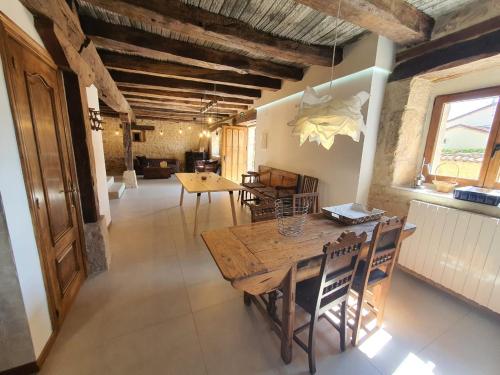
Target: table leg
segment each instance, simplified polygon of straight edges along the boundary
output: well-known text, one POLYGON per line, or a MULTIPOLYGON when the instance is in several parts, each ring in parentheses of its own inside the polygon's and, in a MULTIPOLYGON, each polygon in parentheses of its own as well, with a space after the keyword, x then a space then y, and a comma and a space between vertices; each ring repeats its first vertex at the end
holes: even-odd
POLYGON ((233 225, 237 226, 237 221, 236 217, 235 206, 233 194, 233 191, 229 191, 230 201, 232 213, 233 223, 233 225))
POLYGON ((198 212, 200 201, 201 193, 197 193, 197 198, 195 212, 194 230, 194 234, 195 236, 197 232, 198 216, 198 212))
POLYGON ((281 354, 283 361, 287 364, 292 361, 292 356, 293 334, 294 329, 295 307, 296 277, 296 273, 297 269, 295 264, 288 273, 283 282, 283 297, 282 326, 281 349, 281 354))
POLYGON ((209 203, 211 203, 211 194, 209 191, 208 194, 209 203))
POLYGON ((180 206, 184 205, 183 204, 184 188, 184 186, 182 186, 181 189, 180 202, 180 206))

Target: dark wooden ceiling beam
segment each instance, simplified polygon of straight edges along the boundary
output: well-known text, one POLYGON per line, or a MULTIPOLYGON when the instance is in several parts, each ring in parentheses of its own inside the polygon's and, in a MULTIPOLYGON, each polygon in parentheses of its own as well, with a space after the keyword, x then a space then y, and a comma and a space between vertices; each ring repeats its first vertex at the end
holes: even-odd
POLYGON ((481 35, 476 38, 467 40, 440 48, 433 44, 433 49, 428 49, 422 50, 423 53, 400 63, 396 66, 389 77, 389 81, 395 81, 404 79, 430 72, 451 68, 482 59, 500 54, 500 29, 481 35))
POLYGON ((218 84, 227 84, 240 87, 259 89, 265 89, 275 91, 281 89, 281 80, 264 76, 251 74, 241 74, 234 72, 217 70, 179 64, 171 62, 161 61, 130 55, 117 53, 112 51, 100 50, 99 54, 107 68, 129 72, 156 75, 173 78, 177 78, 218 84))
MULTIPOLYGON (((165 98, 165 99, 145 97, 140 95, 124 94, 125 98, 129 101, 146 103, 153 104, 164 104, 175 105, 188 106, 197 108, 201 108, 205 106, 209 101, 200 102, 200 100, 177 100, 170 98, 165 98)), ((247 110, 249 106, 244 105, 225 103, 218 101, 217 106, 218 108, 238 110, 247 110)))
POLYGON ((99 96, 107 103, 116 110, 128 114, 133 119, 133 113, 125 98, 118 89, 101 60, 93 43, 87 39, 81 28, 78 18, 64 0, 22 0, 22 2, 35 16, 36 27, 49 51, 59 65, 69 68, 78 75, 82 83, 86 85, 95 84, 98 90, 99 96))
POLYGON ((302 68, 280 64, 260 59, 256 59, 231 52, 222 51, 172 39, 165 38, 160 35, 124 26, 109 23, 93 18, 82 16, 81 20, 83 29, 89 38, 95 43, 98 48, 119 52, 137 55, 152 59, 167 61, 171 61, 182 64, 196 66, 208 69, 231 71, 243 74, 254 74, 297 81, 302 79, 304 73, 302 68))
MULTIPOLYGON (((117 71, 111 71, 110 73, 113 79, 122 86, 161 89, 172 89, 179 91, 191 92, 205 94, 214 94, 214 85, 209 83, 183 80, 171 78, 132 73, 117 71)), ((216 92, 224 95, 241 98, 260 98, 261 94, 260 90, 239 87, 224 85, 217 85, 216 92)))
POLYGON ((438 49, 450 46, 454 44, 463 42, 467 40, 474 39, 488 33, 495 31, 500 30, 500 15, 455 32, 422 44, 398 52, 396 56, 396 63, 411 59, 438 49))
POLYGON ((144 112, 153 113, 168 113, 172 114, 190 116, 201 117, 205 117, 222 118, 229 117, 229 114, 213 113, 201 114, 199 111, 191 110, 160 108, 157 107, 141 106, 134 105, 131 107, 139 113, 146 113, 144 112))
MULTIPOLYGON (((200 8, 184 4, 176 0, 86 0, 92 4, 112 12, 124 15, 132 20, 156 27, 180 33, 193 38, 250 53, 257 53, 264 58, 278 57, 285 61, 306 65, 315 65, 330 66, 332 50, 328 47, 308 45, 271 35, 271 34, 256 30, 249 25, 241 21, 210 12, 200 8)), ((341 60, 341 48, 337 51, 341 60)))
POLYGON ((129 94, 142 96, 146 98, 173 99, 177 99, 188 100, 196 102, 201 102, 199 101, 207 102, 211 100, 224 101, 222 102, 226 103, 253 105, 253 100, 226 96, 207 94, 170 90, 135 87, 131 87, 126 85, 120 85, 118 82, 118 87, 124 95, 129 95, 129 94))
MULTIPOLYGON (((404 0, 357 0, 353 1, 343 1, 341 4, 341 18, 347 21, 377 34, 382 35, 402 45, 421 42, 429 39, 434 25, 434 20, 429 16, 404 0)), ((331 16, 337 17, 339 1, 325 0, 296 0, 300 3, 331 16)))
MULTIPOLYGON (((133 109, 134 108, 166 109, 179 110, 190 111, 192 112, 201 113, 201 107, 197 107, 185 106, 174 104, 152 103, 137 102, 133 100, 130 100, 129 103, 133 109)), ((214 114, 218 113, 223 114, 234 114, 239 111, 235 109, 226 109, 220 108, 218 109, 210 109, 205 113, 214 114)))
MULTIPOLYGON (((194 124, 200 120, 195 120, 191 117, 182 117, 174 116, 167 114, 154 114, 150 115, 142 114, 137 114, 136 117, 137 119, 155 121, 165 121, 179 123, 194 124)), ((101 111, 102 116, 112 118, 119 118, 119 113, 115 112, 111 110, 112 111, 101 111)))

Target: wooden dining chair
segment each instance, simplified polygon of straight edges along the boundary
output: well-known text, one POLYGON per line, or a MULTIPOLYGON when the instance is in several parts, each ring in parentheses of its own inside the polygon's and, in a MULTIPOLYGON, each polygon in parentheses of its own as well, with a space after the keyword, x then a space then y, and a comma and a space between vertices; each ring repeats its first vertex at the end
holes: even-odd
POLYGON ((268 199, 270 200, 261 200, 258 204, 250 205, 251 217, 251 221, 252 223, 276 219, 275 211, 276 212, 275 204, 274 200, 268 199))
MULTIPOLYGON (((242 180, 241 185, 246 188, 253 189, 259 187, 263 187, 267 186, 260 182, 260 176, 259 172, 247 171, 247 173, 242 175, 242 180)), ((248 196, 252 194, 248 190, 244 189, 243 190, 239 190, 238 195, 238 199, 242 207, 246 203, 252 201, 257 200, 248 196)))
POLYGON ((308 209, 308 213, 318 213, 318 204, 319 196, 318 192, 312 192, 310 193, 301 193, 295 194, 292 196, 294 209, 293 212, 295 212, 295 207, 299 207, 308 204, 309 208, 308 209))
POLYGON ((309 369, 311 374, 316 373, 315 356, 315 327, 319 319, 324 318, 340 332, 340 347, 344 352, 346 344, 346 324, 347 302, 352 283, 358 263, 358 255, 367 237, 365 231, 358 236, 353 232, 345 232, 333 243, 329 243, 324 246, 319 276, 298 283, 296 290, 296 303, 310 315, 310 321, 294 330, 293 339, 301 348, 307 352, 309 361, 309 369), (308 345, 304 343, 297 335, 309 327, 308 345), (329 311, 336 307, 340 307, 340 323, 336 323, 333 315, 329 311))
MULTIPOLYGON (((318 192, 319 179, 311 176, 304 175, 301 180, 298 191, 299 194, 316 193, 318 192)), ((318 212, 319 210, 319 203, 317 198, 315 202, 314 212, 318 212)))
POLYGON ((393 217, 381 222, 375 227, 366 260, 360 261, 353 283, 352 289, 357 298, 354 322, 352 326, 352 345, 358 345, 358 336, 363 322, 363 309, 366 307, 371 316, 375 315, 378 329, 382 325, 386 301, 390 287, 394 268, 399 252, 402 240, 402 234, 406 221, 406 217, 401 218, 393 217), (371 297, 372 301, 368 302, 366 297, 371 297))

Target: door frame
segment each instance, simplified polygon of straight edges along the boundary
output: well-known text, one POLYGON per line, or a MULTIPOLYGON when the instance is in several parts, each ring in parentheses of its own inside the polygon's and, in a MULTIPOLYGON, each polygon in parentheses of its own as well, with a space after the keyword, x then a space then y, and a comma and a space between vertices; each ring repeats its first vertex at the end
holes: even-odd
MULTIPOLYGON (((25 146, 23 132, 19 122, 20 117, 14 94, 13 84, 11 79, 12 75, 17 73, 13 71, 7 41, 10 36, 32 52, 45 63, 56 70, 58 82, 61 88, 61 93, 64 94, 64 85, 61 72, 47 51, 43 48, 16 24, 0 11, 0 52, 11 110, 13 119, 26 192, 28 200, 35 238, 40 261, 53 333, 53 337, 57 334, 65 317, 58 320, 56 311, 55 298, 48 279, 49 267, 48 260, 43 251, 44 243, 40 227, 34 195, 33 183, 31 179, 31 171, 25 156, 29 153, 25 146)), ((71 178, 78 197, 75 201, 75 205, 77 221, 75 225, 77 226, 80 238, 80 248, 83 265, 84 278, 88 277, 87 270, 87 261, 85 249, 85 243, 81 205, 79 194, 78 182, 70 131, 68 110, 65 96, 60 95, 58 99, 61 105, 64 134, 64 141, 68 150, 71 178)), ((40 356, 41 362, 47 354, 44 349, 40 356)), ((48 344, 53 340, 49 339, 48 344)), ((76 292, 72 298, 78 294, 76 292)))

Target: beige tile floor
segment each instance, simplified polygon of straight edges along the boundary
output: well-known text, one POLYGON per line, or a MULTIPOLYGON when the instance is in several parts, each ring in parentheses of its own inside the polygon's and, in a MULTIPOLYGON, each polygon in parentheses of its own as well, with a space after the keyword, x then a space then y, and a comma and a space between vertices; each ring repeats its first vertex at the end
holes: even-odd
MULTIPOLYGON (((128 190, 121 200, 112 201, 113 224, 110 228, 110 240, 113 256, 111 270, 85 282, 72 308, 41 373, 54 375, 105 374, 246 375, 307 374, 307 356, 295 345, 292 364, 284 365, 280 360, 278 338, 270 331, 255 308, 243 306, 241 294, 224 281, 200 238, 192 235, 195 196, 187 194, 183 209, 178 206, 180 185, 174 179, 140 181, 140 189, 128 190)), ((475 374, 500 374, 500 321, 465 304, 405 274, 398 272, 389 298, 384 329, 362 348, 349 348, 345 353, 339 354, 338 334, 326 325, 320 325, 318 336, 318 374, 475 374)), ((200 211, 200 230, 231 225, 231 213, 227 193, 216 193, 210 206, 205 196, 200 211)), ((249 222, 249 213, 237 206, 239 222, 249 222)))

